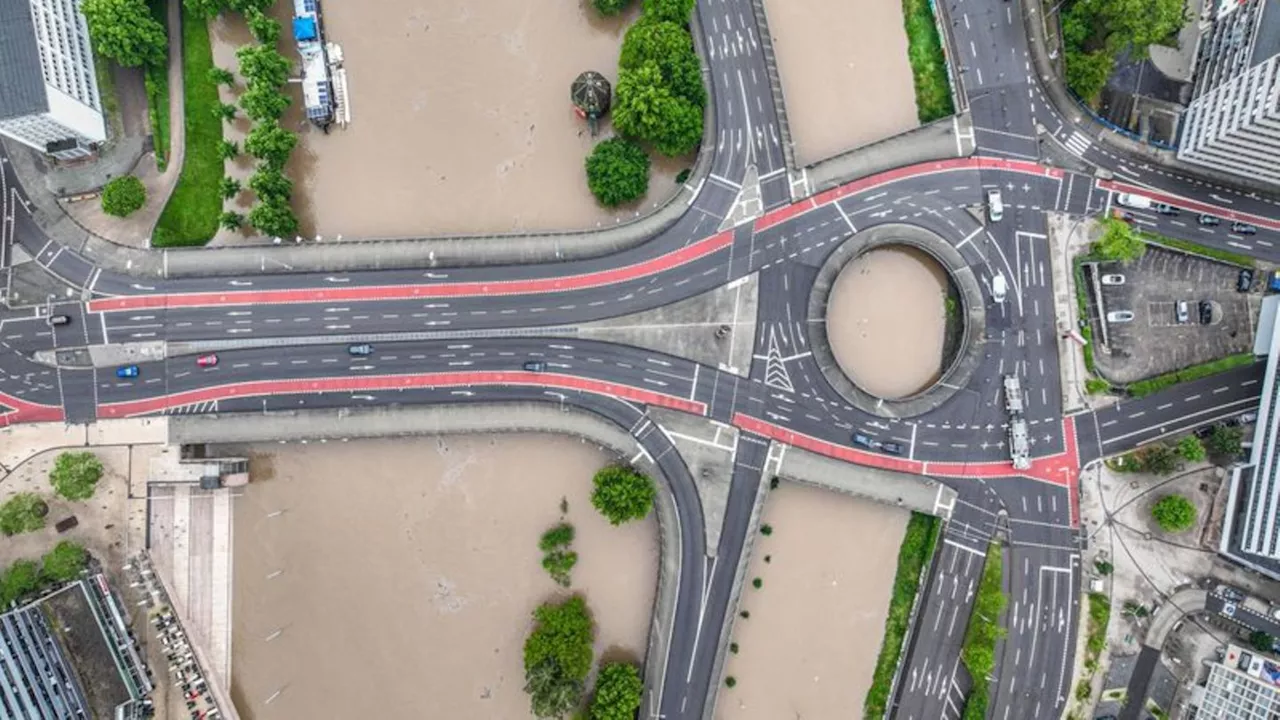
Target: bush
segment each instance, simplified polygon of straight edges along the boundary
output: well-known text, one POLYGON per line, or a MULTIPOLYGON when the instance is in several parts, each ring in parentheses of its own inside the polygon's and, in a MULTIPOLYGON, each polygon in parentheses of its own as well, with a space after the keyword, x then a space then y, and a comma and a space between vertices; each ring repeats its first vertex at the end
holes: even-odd
POLYGON ((593 506, 605 516, 614 525, 644 518, 652 508, 656 493, 656 487, 652 480, 629 466, 621 465, 611 465, 600 470, 594 477, 594 488, 591 499, 593 506))
POLYGON ((146 203, 146 190, 142 183, 136 176, 126 175, 114 179, 107 183, 102 192, 101 199, 101 205, 104 212, 117 217, 126 217, 139 209, 146 203))
POLYGON ((567 523, 561 523, 544 532, 539 541, 539 549, 546 552, 566 547, 573 542, 575 535, 575 530, 573 526, 567 523))
POLYGON ((582 596, 574 596, 560 603, 545 603, 534 611, 535 626, 524 644, 523 657, 526 679, 525 691, 530 695, 532 712, 538 717, 560 717, 580 703, 584 692, 584 684, 593 660, 594 629, 591 615, 582 596))
POLYGON ((1092 377, 1088 377, 1085 382, 1085 389, 1088 394, 1096 394, 1108 392, 1111 387, 1110 383, 1103 379, 1092 377))
POLYGON ((726 687, 731 688, 735 687, 737 683, 735 676, 726 676, 725 683, 726 687))
POLYGON ((1164 532, 1175 533, 1185 531, 1195 524, 1197 513, 1195 505, 1184 496, 1176 494, 1170 494, 1158 501, 1152 508, 1152 516, 1164 532))
POLYGON ((1250 353, 1243 353, 1216 360, 1129 384, 1126 389, 1131 396, 1142 397, 1183 382, 1187 382, 1220 373, 1254 363, 1256 358, 1250 353))
POLYGON ((73 542, 64 540, 60 542, 42 558, 42 573, 48 579, 57 582, 64 582, 75 578, 83 571, 87 563, 88 555, 83 547, 73 542))
POLYGON ((687 25, 690 21, 696 0, 643 0, 643 21, 663 21, 672 22, 682 26, 687 25))
POLYGON ((763 580, 759 577, 755 577, 752 581, 752 586, 756 589, 761 589, 763 585, 763 580))
POLYGON ((1185 460, 1189 462, 1198 462, 1202 461, 1206 458, 1207 454, 1205 447, 1198 437, 1193 435, 1184 437, 1177 443, 1176 450, 1179 455, 1185 460))
POLYGON ((37 563, 29 560, 19 560, 14 563, 0 575, 0 609, 6 608, 13 602, 37 590, 40 586, 40 571, 37 563))
POLYGON ((634 720, 642 702, 644 687, 637 668, 629 663, 608 663, 602 667, 597 678, 595 693, 590 708, 589 720, 634 720))
POLYGON ((631 0, 593 0, 593 5, 600 14, 606 16, 611 16, 619 14, 631 4, 631 0))
POLYGON ((556 583, 567 588, 571 583, 571 572, 577 561, 578 556, 576 552, 557 549, 544 554, 542 565, 556 583))
POLYGON ((219 226, 225 230, 234 232, 242 227, 245 221, 245 217, 241 213, 233 211, 224 211, 219 218, 219 226))
POLYGON ((1240 428, 1217 425, 1211 430, 1206 443, 1208 452, 1217 457, 1226 457, 1233 458, 1239 455, 1243 449, 1243 432, 1240 428))
POLYGON ((97 483, 101 477, 103 470, 101 462, 92 452, 63 452, 57 458, 49 475, 49 479, 56 494, 68 500, 84 500, 92 497, 97 483))
POLYGON ((646 152, 638 144, 622 138, 611 138, 598 144, 585 162, 588 187, 599 203, 607 207, 612 207, 639 199, 647 193, 650 171, 650 161, 646 152))
POLYGON ((1249 642, 1252 648, 1260 652, 1265 652, 1269 653, 1273 651, 1274 639, 1272 636, 1264 631, 1253 631, 1249 637, 1249 642))
POLYGON ((1146 245, 1138 234, 1125 222, 1116 218, 1108 218, 1100 222, 1104 231, 1099 239, 1093 243, 1093 253, 1103 260, 1118 261, 1127 263, 1141 258, 1145 253, 1146 245))
POLYGON ((769 524, 766 523, 761 526, 760 529, 761 534, 767 536, 771 536, 773 532, 773 527, 769 524))
POLYGON ((39 530, 45 526, 45 517, 48 511, 47 505, 36 493, 24 492, 15 495, 0 506, 0 533, 9 536, 39 530))

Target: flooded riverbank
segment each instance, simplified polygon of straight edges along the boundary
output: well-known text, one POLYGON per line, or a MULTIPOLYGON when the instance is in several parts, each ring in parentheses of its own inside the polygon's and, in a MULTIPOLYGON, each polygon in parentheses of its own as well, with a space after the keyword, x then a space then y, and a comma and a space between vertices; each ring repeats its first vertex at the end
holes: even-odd
POLYGON ((655 519, 612 528, 589 504, 591 476, 611 458, 591 445, 559 435, 499 435, 256 447, 253 481, 236 500, 234 534, 233 696, 242 717, 279 719, 381 717, 529 718, 521 648, 537 604, 564 593, 540 566, 537 537, 559 519, 561 498, 567 500, 579 558, 571 590, 585 594, 597 624, 596 656, 607 648, 643 658, 656 582, 658 543, 655 519))
POLYGON ((893 399, 908 397, 926 389, 937 380, 943 369, 943 351, 946 337, 949 281, 943 268, 930 255, 912 248, 894 246, 874 249, 855 258, 840 272, 829 296, 826 321, 828 337, 834 355, 841 368, 861 389, 878 397, 893 399))

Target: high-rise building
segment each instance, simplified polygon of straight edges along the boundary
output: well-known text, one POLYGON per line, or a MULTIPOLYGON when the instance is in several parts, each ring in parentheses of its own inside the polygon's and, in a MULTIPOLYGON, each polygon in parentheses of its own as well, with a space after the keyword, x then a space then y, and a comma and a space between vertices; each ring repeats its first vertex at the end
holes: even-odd
POLYGON ((1220 662, 1211 664, 1205 685, 1192 690, 1191 702, 1197 709, 1194 717, 1216 720, 1270 720, 1280 714, 1280 666, 1272 659, 1230 644, 1220 662))
POLYGON ((0 0, 0 134, 59 158, 70 159, 91 154, 93 145, 106 140, 106 130, 86 21, 80 10, 80 0, 0 0))
POLYGON ((1202 38, 1198 51, 1192 98, 1184 117, 1178 155, 1179 159, 1219 171, 1280 184, 1280 0, 1224 0, 1215 7, 1213 24, 1202 38))

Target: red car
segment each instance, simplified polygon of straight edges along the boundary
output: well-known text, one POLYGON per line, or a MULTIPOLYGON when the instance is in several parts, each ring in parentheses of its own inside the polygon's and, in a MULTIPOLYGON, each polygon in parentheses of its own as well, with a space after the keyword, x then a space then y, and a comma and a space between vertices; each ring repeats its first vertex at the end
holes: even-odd
POLYGON ((197 357, 197 365, 200 367, 212 367, 218 365, 218 358, 216 354, 208 354, 197 357))

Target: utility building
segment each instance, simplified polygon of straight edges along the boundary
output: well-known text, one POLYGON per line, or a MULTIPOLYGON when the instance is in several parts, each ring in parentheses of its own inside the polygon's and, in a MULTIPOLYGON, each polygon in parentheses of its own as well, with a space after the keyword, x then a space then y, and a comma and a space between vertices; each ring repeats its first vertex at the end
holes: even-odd
POLYGON ((72 159, 92 154, 95 145, 106 140, 106 130, 86 21, 80 10, 80 0, 0 0, 0 134, 60 159, 72 159))
POLYGON ((1215 170, 1280 184, 1280 0, 1224 0, 1217 5, 1212 26, 1202 38, 1198 52, 1192 99, 1185 114, 1178 155, 1179 159, 1215 170))

